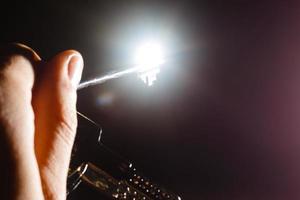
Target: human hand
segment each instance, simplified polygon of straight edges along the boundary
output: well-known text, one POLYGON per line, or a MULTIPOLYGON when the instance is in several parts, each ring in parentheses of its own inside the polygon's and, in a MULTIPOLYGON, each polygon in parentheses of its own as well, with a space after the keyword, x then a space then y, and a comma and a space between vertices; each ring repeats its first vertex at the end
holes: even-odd
POLYGON ((67 175, 71 152, 75 136, 77 124, 76 111, 76 87, 80 80, 83 67, 83 61, 81 56, 78 52, 71 50, 60 53, 48 62, 43 62, 40 58, 33 50, 26 46, 18 44, 11 44, 0 49, 0 171, 0 193, 1 199, 39 200, 45 199, 50 200, 59 200, 66 199, 66 185, 67 175))

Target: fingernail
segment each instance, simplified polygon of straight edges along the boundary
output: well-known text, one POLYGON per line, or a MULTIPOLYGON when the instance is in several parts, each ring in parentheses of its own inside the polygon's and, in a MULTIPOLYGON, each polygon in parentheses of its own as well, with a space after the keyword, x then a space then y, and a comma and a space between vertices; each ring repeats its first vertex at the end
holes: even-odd
POLYGON ((76 88, 79 83, 80 82, 83 68, 83 61, 81 56, 77 55, 73 55, 70 59, 68 65, 68 75, 72 85, 76 88))

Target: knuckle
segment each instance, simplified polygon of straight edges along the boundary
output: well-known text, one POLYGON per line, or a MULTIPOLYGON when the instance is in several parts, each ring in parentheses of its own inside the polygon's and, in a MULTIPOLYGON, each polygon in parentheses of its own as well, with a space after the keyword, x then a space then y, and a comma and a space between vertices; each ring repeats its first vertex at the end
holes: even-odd
POLYGON ((27 46, 23 44, 17 43, 11 43, 9 44, 8 44, 0 46, 0 62, 1 66, 5 66, 8 62, 9 63, 11 57, 18 55, 20 55, 27 59, 29 62, 33 63, 37 62, 41 60, 37 53, 34 50, 27 46))
POLYGON ((34 67, 40 60, 39 56, 35 53, 32 49, 25 45, 17 43, 12 43, 0 47, 0 75, 1 81, 7 81, 15 83, 15 82, 21 85, 28 83, 32 86, 34 78, 34 67))
POLYGON ((74 114, 71 112, 65 112, 62 114, 60 114, 57 120, 58 120, 58 133, 59 137, 64 140, 65 143, 69 146, 73 145, 74 140, 77 128, 77 119, 76 114, 74 114))
POLYGON ((9 82, 16 83, 21 87, 22 85, 22 87, 29 84, 30 87, 32 87, 34 79, 34 72, 33 67, 27 59, 21 55, 15 55, 11 57, 10 57, 7 65, 5 66, 0 66, 2 67, 1 74, 1 80, 4 81, 9 82))

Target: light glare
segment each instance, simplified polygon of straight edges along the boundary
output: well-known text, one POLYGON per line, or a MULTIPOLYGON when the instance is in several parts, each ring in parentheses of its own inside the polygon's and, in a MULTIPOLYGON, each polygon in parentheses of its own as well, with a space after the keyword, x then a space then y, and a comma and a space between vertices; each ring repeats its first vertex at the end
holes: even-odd
POLYGON ((164 63, 164 55, 163 50, 159 43, 155 42, 148 42, 146 43, 145 43, 138 48, 136 54, 136 65, 144 69, 147 69, 157 67, 164 63))
POLYGON ((163 49, 159 43, 152 41, 150 41, 143 44, 138 48, 136 52, 135 63, 138 68, 139 68, 138 77, 145 83, 149 86, 153 85, 153 82, 157 79, 156 76, 160 71, 160 67, 165 61, 163 49))
POLYGON ((135 59, 134 66, 130 68, 123 70, 115 71, 95 78, 81 83, 77 87, 77 91, 94 85, 101 84, 109 80, 114 79, 128 75, 133 73, 137 73, 138 77, 145 83, 149 86, 153 85, 153 82, 157 79, 156 76, 160 71, 160 66, 165 63, 164 53, 163 49, 159 43, 155 42, 147 42, 140 46, 137 50, 135 55, 135 59))

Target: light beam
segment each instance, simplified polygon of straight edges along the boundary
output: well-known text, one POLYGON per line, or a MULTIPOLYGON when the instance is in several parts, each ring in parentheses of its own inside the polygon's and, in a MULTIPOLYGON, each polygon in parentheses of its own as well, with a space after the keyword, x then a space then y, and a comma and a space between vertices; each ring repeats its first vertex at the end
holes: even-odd
POLYGON ((129 74, 136 73, 141 80, 149 86, 153 85, 153 82, 157 79, 156 77, 160 70, 160 66, 165 63, 164 52, 162 46, 157 42, 153 41, 149 41, 141 44, 137 49, 135 53, 134 65, 132 67, 113 72, 109 73, 87 81, 83 82, 78 85, 77 90, 79 90, 91 86, 101 84, 109 80, 118 78, 129 74))

